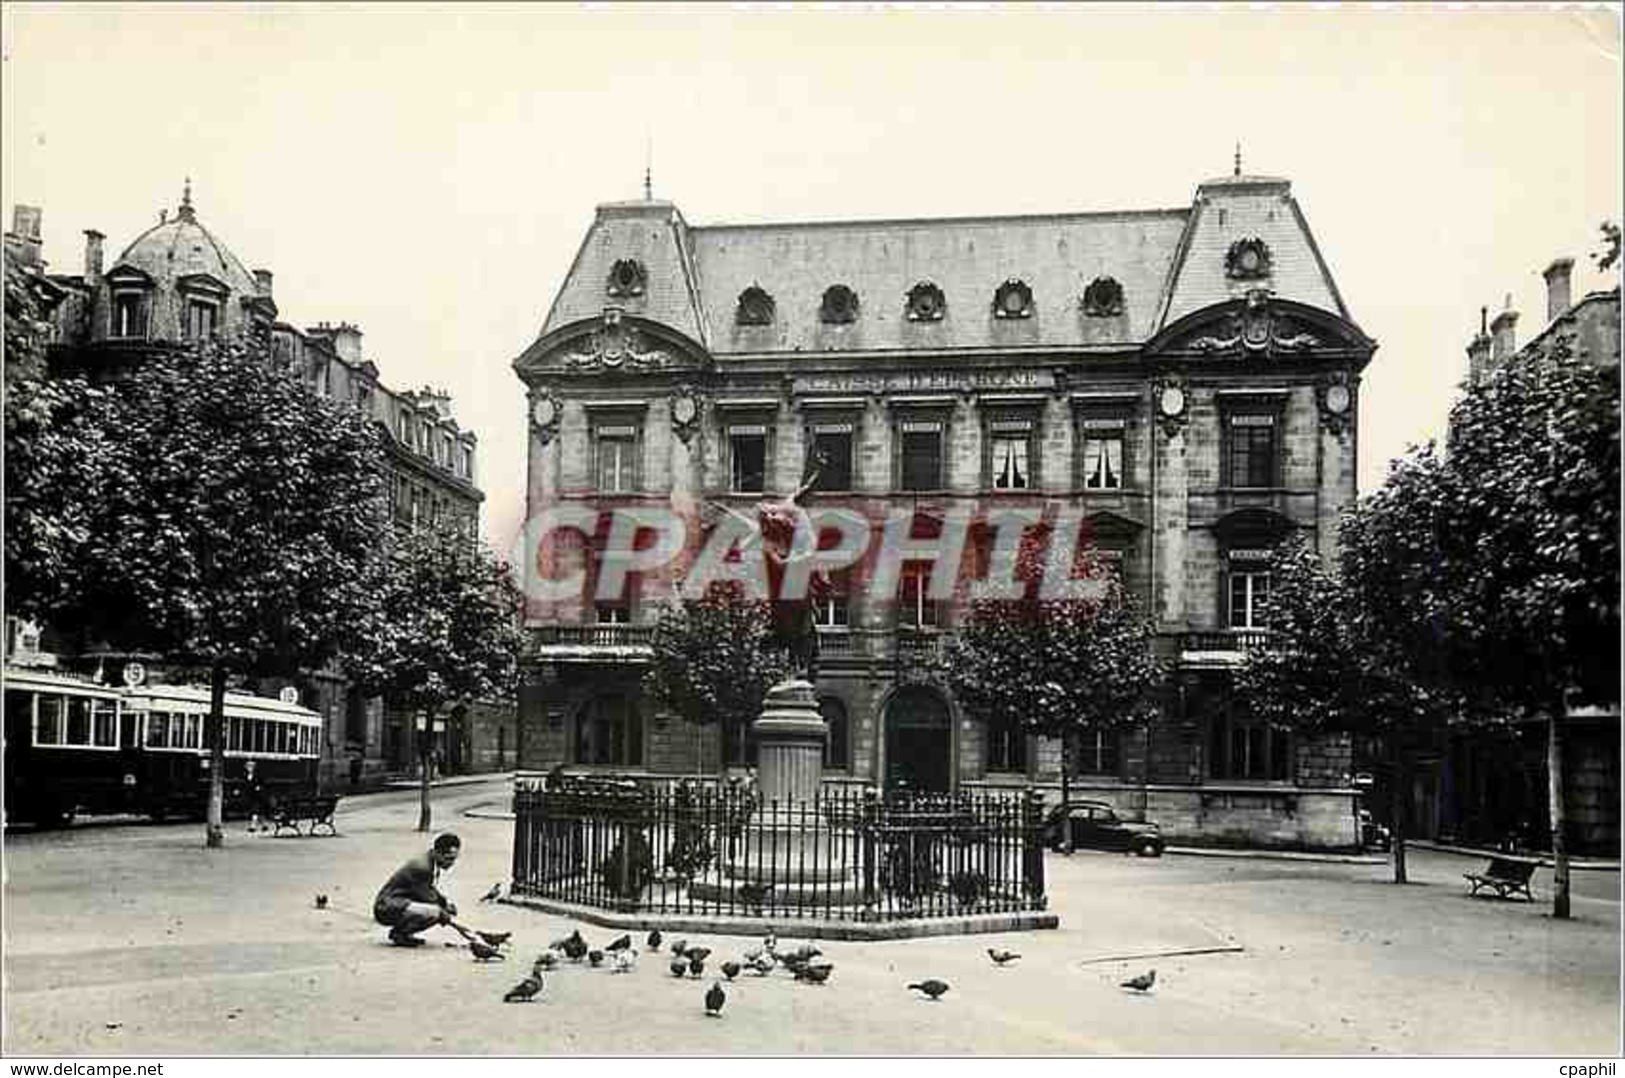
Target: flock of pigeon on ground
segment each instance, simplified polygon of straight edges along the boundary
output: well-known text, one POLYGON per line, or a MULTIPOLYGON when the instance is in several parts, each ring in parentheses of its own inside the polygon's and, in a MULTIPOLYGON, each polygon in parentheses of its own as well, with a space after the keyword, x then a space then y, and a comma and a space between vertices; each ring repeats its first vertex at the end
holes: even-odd
MULTIPOLYGON (((599 968, 609 961, 615 974, 630 973, 636 968, 639 953, 630 934, 623 934, 602 948, 591 947, 578 929, 552 943, 534 960, 530 974, 503 994, 504 1003, 530 1003, 544 990, 544 975, 559 968, 562 961, 599 968)), ((763 978, 782 966, 798 982, 819 985, 827 983, 834 968, 833 963, 817 961, 823 952, 807 943, 793 951, 782 951, 771 927, 760 945, 744 952, 741 961, 726 960, 717 967, 729 983, 746 971, 763 978)), ((673 977, 702 979, 713 949, 690 945, 685 938, 671 942, 669 969, 673 977)), ((507 959, 502 948, 511 941, 512 932, 472 931, 467 941, 474 960, 481 963, 507 959)), ((714 979, 703 998, 705 1015, 719 1018, 728 997, 721 980, 714 979)), ((951 988, 944 980, 931 978, 905 986, 933 1002, 939 1001, 951 988)), ((1155 968, 1120 983, 1120 987, 1139 993, 1150 993, 1157 977, 1155 968)), ((1022 958, 1018 952, 989 947, 985 951, 994 965, 1003 968, 1022 958)), ((649 953, 659 954, 664 940, 659 928, 649 932, 645 940, 649 953)), ((481 897, 480 902, 493 902, 502 895, 500 882, 481 897)), ((317 909, 327 908, 327 896, 319 893, 314 901, 317 909)))

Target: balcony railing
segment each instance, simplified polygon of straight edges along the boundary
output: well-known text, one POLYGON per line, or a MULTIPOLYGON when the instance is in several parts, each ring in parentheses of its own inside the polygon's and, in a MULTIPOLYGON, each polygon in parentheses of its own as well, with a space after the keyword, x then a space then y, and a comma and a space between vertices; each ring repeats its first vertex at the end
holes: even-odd
POLYGON ((1262 647, 1270 637, 1267 629, 1232 629, 1228 630, 1208 630, 1183 633, 1181 646, 1183 651, 1210 652, 1241 652, 1262 647))
POLYGON ((612 624, 556 624, 537 627, 535 641, 540 646, 632 647, 652 645, 654 625, 612 624))

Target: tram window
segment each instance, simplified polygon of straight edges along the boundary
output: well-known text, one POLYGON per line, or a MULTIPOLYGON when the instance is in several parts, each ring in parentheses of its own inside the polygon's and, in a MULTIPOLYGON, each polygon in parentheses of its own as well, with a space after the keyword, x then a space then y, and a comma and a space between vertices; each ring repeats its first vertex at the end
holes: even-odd
POLYGON ((202 715, 190 714, 185 717, 186 727, 186 748, 199 748, 201 744, 201 729, 202 715))
POLYGON ((263 752, 265 748, 265 725, 263 720, 247 720, 251 735, 250 749, 255 752, 263 752))
POLYGON ((93 741, 96 746, 115 747, 118 743, 117 718, 114 704, 109 701, 99 701, 94 705, 93 716, 93 741))
POLYGON ((148 748, 162 748, 167 746, 167 714, 160 712, 149 712, 145 718, 145 743, 148 748))
POLYGON ((287 754, 294 755, 299 752, 298 738, 299 730, 297 727, 290 725, 285 725, 284 750, 287 754))
POLYGON ((144 716, 140 713, 134 712, 124 712, 120 723, 121 745, 125 748, 134 748, 140 746, 140 732, 144 716))
POLYGON ((61 743, 63 699, 60 695, 41 694, 38 699, 38 718, 35 737, 35 745, 52 745, 61 743))
POLYGON ((241 751, 242 719, 233 717, 227 720, 228 726, 227 747, 228 751, 241 751))
POLYGON ((78 746, 90 745, 91 739, 90 700, 83 697, 71 697, 68 702, 68 714, 66 743, 78 746))

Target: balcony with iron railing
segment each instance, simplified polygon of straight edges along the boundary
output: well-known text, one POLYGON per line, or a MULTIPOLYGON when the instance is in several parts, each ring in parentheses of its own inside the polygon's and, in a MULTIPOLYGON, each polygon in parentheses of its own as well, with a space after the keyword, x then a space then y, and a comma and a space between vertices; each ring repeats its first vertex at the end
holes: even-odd
POLYGON ((1268 630, 1257 628, 1239 629, 1212 629, 1188 631, 1178 635, 1181 665, 1188 667, 1211 666, 1232 666, 1242 661, 1246 652, 1264 647, 1271 636, 1268 630))

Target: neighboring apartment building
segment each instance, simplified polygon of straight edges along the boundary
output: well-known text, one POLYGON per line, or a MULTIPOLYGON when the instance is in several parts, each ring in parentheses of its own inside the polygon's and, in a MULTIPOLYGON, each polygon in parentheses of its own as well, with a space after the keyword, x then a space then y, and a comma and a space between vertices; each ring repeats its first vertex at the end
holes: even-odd
MULTIPOLYGON (((1093 731, 1074 747, 1074 789, 1159 821, 1178 840, 1334 847, 1354 844, 1355 796, 1348 738, 1296 734, 1252 721, 1230 698, 1230 671, 1261 632, 1269 550, 1294 531, 1330 555, 1338 514, 1355 499, 1359 378, 1377 345, 1353 322, 1285 179, 1237 174, 1201 184, 1190 207, 949 219, 691 226, 670 202, 648 200, 600 205, 536 340, 513 363, 529 394, 528 518, 529 675, 521 696, 519 765, 654 774, 705 773, 749 760, 749 744, 663 714, 640 690, 652 625, 671 592, 671 573, 633 574, 631 588, 597 598, 605 525, 540 533, 538 523, 560 510, 664 507, 695 521, 796 489, 815 450, 825 462, 807 507, 845 506, 876 522, 901 509, 916 518, 916 535, 939 534, 946 519, 1019 504, 1072 515, 1157 626, 1157 649, 1172 667, 1160 719, 1144 728, 1093 731), (536 600, 545 581, 582 571, 588 586, 573 596, 536 600)), ((817 604, 821 651, 817 690, 829 727, 826 780, 948 789, 1058 782, 1060 747, 966 714, 923 663, 959 618, 959 604, 930 597, 927 559, 912 559, 891 579, 863 561, 836 577, 836 594, 817 604)))
MULTIPOLYGON (((1517 723, 1505 729, 1450 734, 1417 767, 1411 793, 1412 825, 1421 836, 1470 843, 1497 843, 1513 836, 1544 847, 1550 830, 1547 773, 1547 731, 1544 722, 1517 723)), ((1618 367, 1621 356, 1620 287, 1589 292, 1575 302, 1572 297, 1572 258, 1557 258, 1543 271, 1547 302, 1544 328, 1523 347, 1516 345, 1518 314, 1509 303, 1492 319, 1482 309, 1479 330, 1467 346, 1470 384, 1477 384, 1500 368, 1559 350, 1585 363, 1618 367)), ((1621 774, 1620 709, 1617 699, 1612 705, 1575 708, 1565 719, 1566 808, 1571 852, 1618 857, 1620 849, 1621 774)))
MULTIPOLYGON (((476 539, 482 493, 477 484, 476 435, 455 422, 447 393, 437 390, 395 391, 381 383, 377 366, 362 354, 362 331, 348 323, 322 324, 302 330, 280 320, 269 269, 249 270, 199 219, 188 186, 178 209, 135 238, 109 266, 104 267, 104 234, 86 229, 83 270, 77 274, 46 273, 44 280, 51 320, 51 368, 89 372, 93 377, 110 377, 138 362, 153 348, 215 336, 262 335, 316 393, 355 403, 387 430, 390 508, 396 527, 448 527, 476 539)), ((362 776, 410 768, 416 757, 412 719, 353 693, 335 668, 306 674, 300 685, 302 702, 325 715, 322 781, 348 782, 358 759, 362 776)), ((17 205, 6 245, 25 264, 43 268, 40 208, 17 205)), ((117 684, 119 656, 109 652, 57 657, 68 665, 97 669, 117 684)), ((50 656, 37 648, 17 655, 50 656)))

